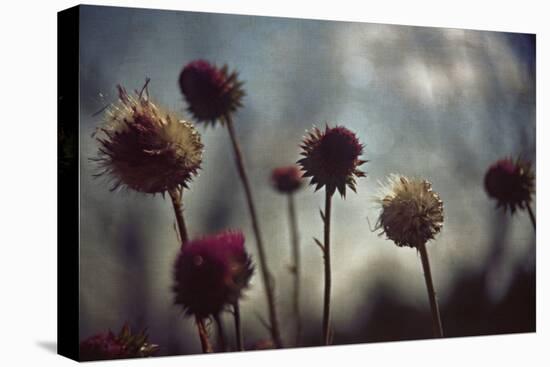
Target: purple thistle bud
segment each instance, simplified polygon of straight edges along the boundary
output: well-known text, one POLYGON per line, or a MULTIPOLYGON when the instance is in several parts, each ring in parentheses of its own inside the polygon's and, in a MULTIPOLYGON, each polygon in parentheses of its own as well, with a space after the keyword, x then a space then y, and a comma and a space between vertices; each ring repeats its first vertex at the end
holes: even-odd
POLYGON ((363 151, 363 146, 359 141, 355 133, 341 126, 331 128, 327 125, 324 132, 315 127, 308 134, 304 139, 301 146, 303 158, 298 161, 304 172, 304 177, 311 177, 310 185, 316 185, 316 191, 325 186, 330 195, 337 189, 344 198, 345 196, 346 186, 356 192, 356 177, 365 177, 365 173, 359 170, 358 167, 367 161, 359 159, 363 151))
POLYGON ((274 188, 282 193, 291 193, 297 190, 301 187, 302 183, 302 176, 300 171, 298 167, 294 165, 289 166, 275 168, 272 172, 271 179, 274 188))
POLYGON ((531 163, 518 159, 515 161, 509 157, 498 161, 489 167, 486 173, 484 181, 485 190, 489 196, 497 200, 497 206, 502 207, 506 210, 509 208, 513 214, 517 208, 523 209, 531 202, 535 189, 535 176, 532 170, 531 163))
POLYGON ((215 124, 214 123, 228 113, 236 111, 238 107, 242 106, 241 100, 245 93, 241 87, 243 83, 237 80, 238 74, 235 72, 229 73, 228 69, 225 65, 220 69, 204 60, 195 60, 185 66, 180 74, 179 81, 180 90, 189 105, 188 110, 198 121, 215 124))
POLYGON ((187 242, 180 252, 176 260, 174 271, 175 284, 173 288, 175 295, 175 304, 182 305, 187 315, 195 315, 202 318, 219 313, 225 305, 235 304, 241 296, 243 289, 247 288, 253 272, 252 262, 244 247, 244 235, 237 231, 226 231, 218 234, 207 236, 187 242))
POLYGON ((145 357, 153 356, 160 348, 156 345, 147 342, 148 336, 143 332, 136 334, 132 334, 129 326, 125 324, 117 336, 111 330, 105 333, 101 333, 90 337, 81 342, 79 348, 80 361, 87 361, 145 357))
POLYGON ((80 343, 80 359, 83 361, 87 361, 109 359, 118 359, 126 357, 126 354, 123 343, 119 342, 113 333, 109 331, 110 332, 96 335, 89 338, 80 343))

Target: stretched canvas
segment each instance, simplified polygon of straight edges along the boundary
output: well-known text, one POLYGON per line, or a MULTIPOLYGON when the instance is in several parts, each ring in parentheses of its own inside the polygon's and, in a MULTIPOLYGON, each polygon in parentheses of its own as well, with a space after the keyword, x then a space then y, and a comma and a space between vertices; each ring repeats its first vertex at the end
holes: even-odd
POLYGON ((536 216, 535 95, 536 35, 503 32, 97 6, 78 6, 58 13, 59 79, 58 83, 59 271, 59 354, 81 361, 210 353, 535 332, 535 230, 536 216))

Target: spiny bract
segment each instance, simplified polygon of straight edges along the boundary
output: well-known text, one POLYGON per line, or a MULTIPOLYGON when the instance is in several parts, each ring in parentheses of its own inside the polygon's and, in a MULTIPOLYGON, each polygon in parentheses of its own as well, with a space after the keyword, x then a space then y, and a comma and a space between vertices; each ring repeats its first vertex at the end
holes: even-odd
POLYGON ((315 192, 324 186, 331 196, 337 188, 342 197, 345 197, 346 191, 346 186, 356 192, 356 177, 365 177, 365 173, 357 168, 366 162, 368 162, 359 158, 363 151, 363 146, 359 141, 355 133, 342 126, 337 126, 332 128, 327 125, 323 132, 315 126, 304 138, 301 146, 303 158, 297 162, 301 167, 304 172, 304 177, 311 177, 310 185, 316 185, 315 192))

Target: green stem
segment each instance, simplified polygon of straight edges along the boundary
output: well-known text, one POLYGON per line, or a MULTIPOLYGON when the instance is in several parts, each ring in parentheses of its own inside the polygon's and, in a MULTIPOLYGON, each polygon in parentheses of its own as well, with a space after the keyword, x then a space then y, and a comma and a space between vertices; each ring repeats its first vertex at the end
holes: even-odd
POLYGON ((239 303, 238 301, 234 303, 234 313, 235 328, 235 332, 237 347, 237 351, 244 351, 243 341, 243 337, 241 325, 241 320, 239 303))
POLYGON ((266 293, 270 322, 270 330, 274 343, 277 348, 282 348, 283 344, 281 339, 277 317, 274 297, 273 282, 273 278, 269 270, 264 247, 250 185, 247 173, 244 166, 244 162, 239 144, 236 137, 231 116, 229 114, 225 116, 225 120, 233 148, 238 172, 245 191, 246 199, 252 223, 253 230, 256 240, 260 264, 260 268, 263 282, 266 293))
POLYGON ((324 240, 323 249, 324 253, 325 273, 324 305, 323 320, 323 345, 329 345, 331 341, 330 328, 330 314, 331 302, 330 298, 332 278, 331 273, 330 238, 331 210, 331 204, 332 194, 326 189, 324 219, 324 240))
POLYGON ((299 241, 298 228, 293 193, 288 193, 288 204, 289 220, 293 258, 293 263, 292 267, 293 271, 294 279, 293 310, 295 319, 295 345, 299 347, 302 329, 302 324, 300 306, 300 288, 301 266, 301 261, 299 245, 299 241))
POLYGON ((527 208, 532 224, 535 231, 536 231, 536 221, 534 213, 532 210, 530 203, 527 203, 527 208))
POLYGON ((418 247, 421 257, 422 264, 427 288, 431 311, 432 319, 432 327, 434 336, 439 338, 443 336, 443 330, 440 315, 439 308, 436 297, 436 293, 434 288, 433 283, 429 261, 427 250, 425 244, 418 245, 418 247))

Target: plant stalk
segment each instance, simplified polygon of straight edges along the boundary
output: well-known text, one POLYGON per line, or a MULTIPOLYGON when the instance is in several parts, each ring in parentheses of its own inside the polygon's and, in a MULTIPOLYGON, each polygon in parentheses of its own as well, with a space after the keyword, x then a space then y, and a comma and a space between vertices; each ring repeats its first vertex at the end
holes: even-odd
POLYGON ((182 198, 182 189, 173 189, 168 191, 172 202, 179 234, 183 246, 188 240, 188 236, 186 227, 183 215, 182 198))
POLYGON ((241 325, 241 320, 239 303, 238 301, 234 303, 234 312, 235 332, 237 348, 237 351, 244 351, 244 346, 242 330, 241 325))
POLYGON ((196 322, 201 344, 201 346, 203 353, 212 353, 213 349, 210 343, 207 330, 205 326, 204 321, 203 319, 197 316, 196 317, 196 322))
POLYGON ((301 341, 302 323, 300 305, 300 289, 301 267, 301 261, 299 243, 298 227, 294 202, 294 195, 290 192, 288 195, 288 203, 289 221, 291 238, 293 262, 292 266, 294 278, 293 310, 295 319, 295 346, 299 346, 301 341))
POLYGON ((225 120, 233 148, 238 172, 244 188, 248 207, 251 218, 253 230, 256 240, 263 283, 266 293, 270 323, 270 330, 274 343, 277 348, 282 348, 283 346, 280 334, 275 303, 273 285, 273 278, 269 270, 257 216, 250 185, 246 170, 245 171, 244 163, 240 147, 236 137, 231 116, 227 113, 225 120))
POLYGON ((217 327, 218 345, 218 350, 222 352, 226 352, 227 350, 227 346, 225 332, 223 325, 223 323, 220 317, 219 313, 214 316, 214 319, 217 327))
POLYGON ((331 341, 330 328, 331 317, 330 313, 331 303, 330 297, 331 293, 331 285, 332 281, 331 272, 330 237, 331 213, 331 204, 332 194, 326 189, 324 219, 324 242, 323 247, 325 267, 325 279, 324 300, 323 323, 323 345, 329 345, 331 341))
POLYGON ((421 257, 422 264, 427 288, 431 311, 432 319, 432 326, 433 332, 435 337, 439 338, 443 337, 443 329, 440 315, 439 308, 436 297, 436 293, 434 288, 433 283, 429 261, 427 250, 425 244, 418 245, 418 247, 421 257))

